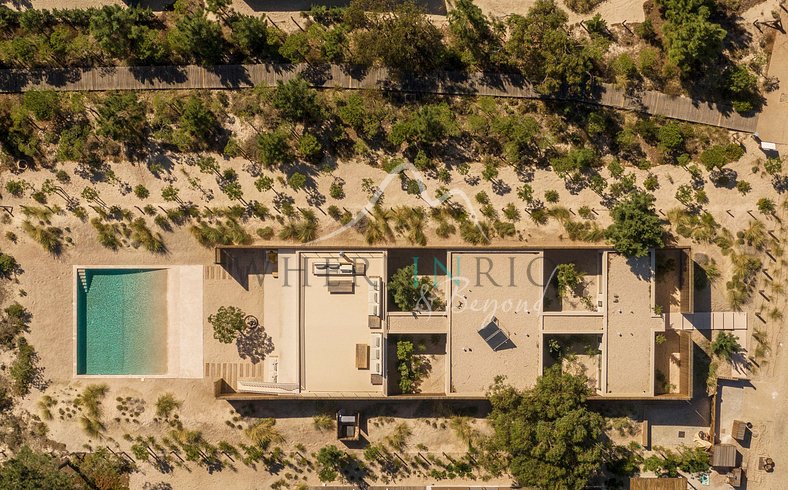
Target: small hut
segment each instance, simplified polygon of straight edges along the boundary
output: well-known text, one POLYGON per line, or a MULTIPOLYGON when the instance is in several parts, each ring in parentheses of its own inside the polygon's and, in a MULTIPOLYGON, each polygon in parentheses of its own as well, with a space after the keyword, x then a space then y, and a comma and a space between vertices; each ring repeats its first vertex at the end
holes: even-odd
POLYGON ((355 441, 360 439, 360 413, 358 412, 347 414, 343 410, 339 410, 336 415, 337 419, 337 439, 343 441, 355 441))
POLYGON ((727 469, 737 467, 737 451, 735 445, 725 444, 718 444, 713 447, 711 466, 714 468, 725 468, 727 469))
POLYGON ((747 427, 747 423, 739 420, 734 420, 732 427, 732 437, 738 441, 742 441, 745 439, 747 427))

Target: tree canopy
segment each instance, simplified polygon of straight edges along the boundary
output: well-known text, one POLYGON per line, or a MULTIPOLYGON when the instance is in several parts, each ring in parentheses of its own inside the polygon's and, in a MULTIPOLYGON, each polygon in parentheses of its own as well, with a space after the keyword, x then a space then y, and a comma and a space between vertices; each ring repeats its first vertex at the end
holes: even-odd
POLYGON ((218 64, 224 56, 224 40, 219 24, 208 19, 205 12, 198 8, 196 11, 188 13, 177 20, 175 27, 169 34, 169 42, 175 53, 187 60, 206 65, 218 64))
POLYGON ((722 52, 722 42, 727 35, 727 31, 718 24, 711 21, 713 2, 706 0, 659 0, 658 4, 666 21, 663 27, 667 48, 668 59, 686 74, 696 73, 705 66, 711 66, 716 63, 722 52))
POLYGON ((97 106, 98 119, 97 121, 99 133, 114 140, 131 144, 139 144, 143 142, 147 126, 146 107, 139 102, 136 92, 113 92, 97 106))
POLYGON ((590 392, 585 376, 575 376, 561 372, 560 366, 556 365, 547 369, 531 389, 520 391, 497 380, 488 395, 493 408, 488 418, 494 429, 494 435, 488 443, 494 460, 497 452, 502 459, 497 463, 506 465, 518 484, 540 488, 557 488, 582 489, 601 468, 603 455, 601 439, 605 425, 604 419, 599 414, 589 411, 585 404, 590 392))
POLYGON ((575 93, 581 93, 588 88, 592 71, 596 62, 594 51, 587 46, 586 42, 575 39, 569 34, 566 26, 568 18, 565 12, 558 7, 554 0, 537 0, 524 17, 515 14, 508 17, 509 37, 505 47, 528 79, 543 93, 555 93, 562 89, 575 93))
POLYGON ((272 98, 272 104, 279 111, 283 118, 292 121, 306 122, 307 121, 315 121, 319 119, 321 115, 321 107, 317 100, 317 94, 315 90, 309 87, 309 83, 299 77, 285 82, 278 81, 277 85, 272 98))
POLYGON ((438 66, 445 49, 443 37, 438 29, 429 22, 423 10, 412 1, 406 1, 393 7, 389 12, 384 5, 378 5, 378 12, 372 12, 367 19, 369 28, 358 33, 355 45, 355 60, 367 65, 377 60, 393 71, 393 75, 424 74, 434 69, 438 66))
POLYGON ((163 56, 163 47, 158 39, 158 33, 154 27, 155 17, 149 9, 131 8, 125 8, 118 5, 105 5, 95 11, 90 19, 90 32, 104 51, 111 56, 122 59, 126 58, 135 59, 145 62, 158 62, 163 56))
POLYGON ((411 311, 420 306, 425 307, 432 307, 436 306, 434 303, 435 298, 432 298, 434 286, 431 280, 427 277, 418 278, 415 274, 415 268, 412 264, 398 269, 392 276, 389 282, 388 288, 392 295, 394 302, 401 311, 411 311), (433 300, 433 304, 427 305, 423 304, 425 298, 429 301, 433 300))
POLYGON ((405 142, 413 144, 424 144, 429 145, 441 142, 450 136, 456 135, 459 129, 452 111, 446 103, 422 105, 415 111, 410 113, 402 120, 395 123, 392 128, 389 138, 390 142, 396 145, 400 145, 405 142))
POLYGON ((246 329, 245 314, 240 308, 232 306, 227 307, 223 306, 218 308, 217 313, 209 315, 208 321, 213 326, 214 332, 214 338, 223 343, 230 343, 234 341, 239 333, 246 329))
POLYGON ((63 490, 80 488, 69 474, 62 472, 58 469, 58 462, 52 457, 46 454, 33 451, 28 446, 23 446, 15 456, 5 461, 0 468, 0 488, 23 490, 58 489, 63 490))
POLYGON ((461 56, 465 64, 491 65, 496 62, 497 52, 500 48, 501 44, 500 36, 496 29, 502 30, 502 26, 498 26, 486 18, 481 9, 470 0, 457 0, 453 8, 448 14, 449 29, 457 48, 461 50, 461 56))
POLYGON ((625 199, 616 204, 611 211, 613 222, 606 231, 606 236, 617 251, 629 257, 640 257, 648 255, 650 248, 658 248, 664 245, 663 235, 665 230, 663 221, 657 216, 654 206, 655 198, 649 194, 639 191, 631 194, 625 199))

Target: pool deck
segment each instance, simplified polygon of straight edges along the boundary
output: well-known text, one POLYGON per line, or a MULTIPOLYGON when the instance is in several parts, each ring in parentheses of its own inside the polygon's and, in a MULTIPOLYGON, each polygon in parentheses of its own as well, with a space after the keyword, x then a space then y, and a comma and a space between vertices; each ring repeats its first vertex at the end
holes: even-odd
POLYGON ((168 269, 167 301, 168 319, 167 331, 168 343, 167 349, 168 361, 167 376, 183 378, 202 378, 203 344, 203 266, 177 266, 168 269))

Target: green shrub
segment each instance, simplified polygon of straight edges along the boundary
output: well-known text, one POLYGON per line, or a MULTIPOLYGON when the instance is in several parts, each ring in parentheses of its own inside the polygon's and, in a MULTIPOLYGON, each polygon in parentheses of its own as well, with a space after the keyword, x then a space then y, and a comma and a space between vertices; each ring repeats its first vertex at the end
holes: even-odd
POLYGON ((756 204, 758 209, 761 213, 766 215, 774 213, 776 208, 775 202, 771 199, 767 198, 760 198, 756 204))
POLYGON ((310 133, 304 133, 298 141, 298 146, 297 148, 300 155, 305 159, 311 162, 319 162, 323 154, 323 148, 320 142, 315 136, 310 133))
POLYGON ((221 305, 215 314, 209 315, 208 322, 212 325, 214 333, 214 338, 223 343, 230 343, 234 341, 240 333, 247 328, 245 320, 246 314, 240 308, 232 306, 226 307, 221 305))
POLYGON ((157 398, 156 405, 156 416, 165 419, 169 419, 173 412, 180 408, 182 404, 182 402, 176 399, 172 393, 163 393, 157 398))
POLYGON ((17 355, 10 368, 9 373, 13 383, 13 391, 16 396, 25 396, 30 393, 31 387, 40 374, 37 365, 38 356, 35 350, 27 341, 24 337, 19 337, 17 341, 17 355))
POLYGON ((555 190, 547 190, 544 195, 545 197, 545 201, 549 203, 556 203, 558 202, 560 197, 558 192, 555 190))
POLYGON ((744 153, 744 149, 740 145, 733 143, 723 145, 715 145, 708 148, 701 153, 699 160, 709 171, 722 168, 729 163, 733 162, 742 157, 744 153))
POLYGON ((22 197, 24 193, 26 186, 25 182, 17 180, 10 180, 6 182, 5 188, 7 192, 15 197, 22 197))
POLYGON ((404 394, 410 394, 415 393, 420 376, 420 367, 422 362, 420 358, 414 355, 415 348, 413 342, 408 340, 399 340, 396 345, 397 369, 399 376, 399 384, 400 392, 404 394))
POLYGON ((566 298, 583 282, 583 275, 577 271, 575 263, 565 263, 557 265, 555 278, 556 284, 556 290, 559 297, 566 298))
POLYGON ((272 227, 268 226, 264 227, 263 227, 256 230, 256 234, 261 238, 264 240, 271 240, 274 236, 274 231, 272 227))
POLYGON ((0 277, 4 278, 8 278, 17 271, 19 265, 13 256, 0 252, 0 277))
POLYGON ((150 194, 148 189, 144 186, 144 185, 140 184, 136 186, 135 186, 133 191, 134 191, 135 196, 140 199, 146 199, 148 198, 150 194))
POLYGON ((576 13, 582 14, 586 14, 591 12, 599 5, 605 1, 603 0, 565 0, 565 4, 567 8, 576 13))

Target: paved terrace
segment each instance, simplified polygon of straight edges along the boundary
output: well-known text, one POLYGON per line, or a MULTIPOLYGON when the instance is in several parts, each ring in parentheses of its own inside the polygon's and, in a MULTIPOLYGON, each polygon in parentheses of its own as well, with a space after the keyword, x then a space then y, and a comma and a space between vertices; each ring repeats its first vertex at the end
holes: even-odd
POLYGON ((181 66, 103 67, 87 69, 0 70, 0 93, 22 92, 32 90, 89 91, 123 90, 234 89, 247 88, 259 85, 275 86, 278 81, 285 81, 301 75, 315 87, 328 88, 383 90, 451 95, 469 95, 571 101, 639 112, 751 133, 757 129, 758 117, 744 117, 725 107, 716 104, 650 91, 631 94, 610 84, 600 84, 594 92, 581 97, 558 94, 545 95, 537 93, 522 76, 513 74, 437 72, 432 78, 412 79, 394 82, 385 68, 375 68, 362 73, 353 71, 351 67, 332 65, 321 68, 302 65, 255 64, 257 65, 181 66))
POLYGON ((483 395, 498 375, 506 375, 506 382, 519 389, 531 387, 541 372, 539 319, 542 297, 542 253, 535 251, 489 252, 479 251, 451 253, 449 260, 452 265, 450 327, 450 373, 451 393, 469 396, 483 395), (494 352, 477 331, 487 324, 493 316, 512 341, 504 348, 494 352))
POLYGON ((611 252, 607 256, 607 334, 605 351, 607 355, 605 396, 636 397, 647 397, 653 395, 654 376, 653 349, 655 331, 663 329, 664 321, 661 317, 654 315, 652 305, 652 276, 650 256, 628 259, 620 254, 611 252))
POLYGON ((359 397, 383 395, 383 386, 374 384, 371 378, 371 364, 375 361, 368 352, 370 366, 363 367, 358 364, 357 346, 371 346, 371 335, 380 331, 370 329, 368 323, 370 282, 373 277, 385 277, 385 255, 380 252, 355 252, 350 252, 343 258, 336 252, 303 252, 299 254, 301 302, 301 349, 302 367, 301 380, 306 392, 330 394, 352 394, 359 397), (317 264, 349 264, 349 261, 366 263, 365 275, 359 274, 345 277, 316 275, 313 266, 317 264), (329 285, 333 281, 350 281, 354 285, 348 291, 332 292, 329 285))

